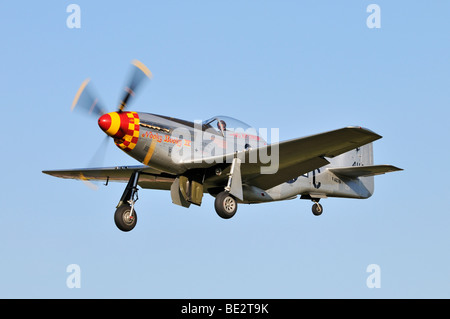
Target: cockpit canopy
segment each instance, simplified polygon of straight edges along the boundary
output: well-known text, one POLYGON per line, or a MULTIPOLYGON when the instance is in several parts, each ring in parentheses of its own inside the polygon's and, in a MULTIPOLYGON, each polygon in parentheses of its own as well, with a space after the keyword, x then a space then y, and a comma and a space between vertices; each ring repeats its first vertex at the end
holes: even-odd
MULTIPOLYGON (((239 138, 244 138, 250 141, 256 141, 259 146, 262 146, 267 144, 265 140, 260 136, 258 131, 253 127, 241 121, 231 117, 219 115, 211 118, 207 120, 203 121, 203 126, 210 127, 223 136, 230 135, 235 136, 239 138)), ((254 143, 250 143, 251 147, 255 146, 254 143)))

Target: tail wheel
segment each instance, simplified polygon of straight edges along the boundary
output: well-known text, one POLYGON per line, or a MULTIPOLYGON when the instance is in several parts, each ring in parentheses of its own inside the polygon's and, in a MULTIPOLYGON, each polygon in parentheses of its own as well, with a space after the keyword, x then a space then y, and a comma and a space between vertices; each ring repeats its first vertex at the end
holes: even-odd
POLYGON ((316 202, 313 206, 312 209, 314 216, 318 216, 322 215, 323 211, 323 208, 321 204, 320 206, 320 204, 316 202))
POLYGON ((312 207, 312 211, 315 216, 318 216, 322 214, 323 210, 323 209, 322 205, 316 202, 317 203, 314 203, 312 207))
POLYGON ((215 209, 218 215, 224 219, 228 219, 234 216, 237 210, 237 202, 235 198, 227 192, 223 191, 216 196, 215 203, 215 209))
POLYGON ((117 208, 114 216, 114 220, 117 227, 121 230, 125 232, 130 231, 136 226, 137 220, 137 215, 135 210, 134 208, 132 214, 131 211, 131 207, 127 205, 123 205, 117 208))

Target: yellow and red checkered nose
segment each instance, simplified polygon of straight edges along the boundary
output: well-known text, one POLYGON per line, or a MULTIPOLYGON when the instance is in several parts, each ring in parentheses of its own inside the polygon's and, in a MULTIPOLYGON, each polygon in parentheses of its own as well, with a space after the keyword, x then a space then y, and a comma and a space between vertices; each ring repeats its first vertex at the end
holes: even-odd
POLYGON ((139 135, 139 117, 138 113, 134 112, 111 112, 103 115, 98 119, 98 123, 101 129, 108 135, 114 138, 116 145, 126 152, 133 150, 136 145, 138 141, 139 135))
POLYGON ((98 120, 98 124, 101 129, 108 135, 115 138, 121 138, 125 135, 123 131, 120 129, 122 120, 120 114, 116 112, 112 112, 102 115, 98 120))

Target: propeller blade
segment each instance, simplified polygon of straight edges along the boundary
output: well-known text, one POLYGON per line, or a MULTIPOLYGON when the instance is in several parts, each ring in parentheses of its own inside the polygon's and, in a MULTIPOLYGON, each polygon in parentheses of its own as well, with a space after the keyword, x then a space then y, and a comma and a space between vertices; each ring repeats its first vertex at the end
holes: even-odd
MULTIPOLYGON (((107 113, 99 101, 90 84, 90 78, 83 81, 75 96, 71 106, 72 111, 76 108, 88 113, 89 115, 93 115, 99 117, 107 113)), ((147 78, 152 79, 152 74, 148 68, 141 62, 137 60, 133 60, 132 63, 133 66, 130 80, 125 88, 125 93, 120 103, 118 112, 122 112, 127 105, 131 97, 134 96, 136 91, 144 80, 147 78)), ((88 167, 100 167, 104 159, 108 142, 110 136, 107 135, 95 153, 90 162, 88 167)), ((93 189, 98 189, 97 185, 91 181, 92 176, 87 177, 82 174, 78 177, 89 187, 93 189)), ((102 129, 101 121, 99 118, 99 124, 102 129)))
MULTIPOLYGON (((103 161, 104 163, 105 156, 109 143, 109 136, 105 136, 105 137, 94 154, 89 163, 87 167, 94 168, 103 166, 103 161)), ((98 180, 92 181, 86 177, 82 174, 80 174, 79 177, 83 182, 84 184, 93 190, 98 190, 98 180)))
POLYGON ((98 117, 99 116, 105 114, 104 108, 102 106, 99 102, 98 98, 94 97, 96 96, 93 92, 92 88, 88 85, 91 79, 87 78, 89 79, 84 80, 77 92, 71 106, 71 111, 73 111, 76 107, 86 112, 91 115, 92 114, 98 117))
POLYGON ((123 111, 126 107, 131 97, 134 96, 138 88, 146 77, 147 78, 152 79, 152 74, 150 70, 141 62, 137 60, 132 61, 133 68, 131 77, 128 86, 125 87, 125 93, 118 107, 119 112, 123 111))
POLYGON ((105 158, 106 153, 110 144, 109 142, 110 136, 106 135, 98 147, 96 151, 90 161, 88 165, 88 167, 99 167, 103 166, 103 165, 105 158))
POLYGON ((81 173, 80 174, 80 180, 88 187, 92 190, 97 191, 99 187, 98 186, 98 185, 93 182, 92 182, 81 173))

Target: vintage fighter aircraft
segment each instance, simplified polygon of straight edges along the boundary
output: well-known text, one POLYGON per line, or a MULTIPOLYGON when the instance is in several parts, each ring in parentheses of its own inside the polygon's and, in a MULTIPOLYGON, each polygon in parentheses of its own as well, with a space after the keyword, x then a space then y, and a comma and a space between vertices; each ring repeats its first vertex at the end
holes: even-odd
POLYGON ((123 111, 145 78, 151 78, 151 71, 142 63, 134 59, 132 76, 117 111, 106 113, 92 93, 88 79, 83 82, 74 99, 72 105, 99 117, 98 124, 108 136, 113 138, 116 145, 143 165, 61 170, 47 170, 42 172, 53 176, 88 181, 95 180, 128 182, 116 209, 114 219, 118 228, 123 231, 129 231, 135 227, 137 221, 136 206, 138 188, 169 190, 174 204, 188 207, 192 204, 201 205, 203 194, 207 192, 215 197, 215 210, 220 217, 227 219, 235 215, 238 203, 262 203, 297 198, 306 199, 314 201, 312 208, 314 215, 320 215, 323 210, 319 200, 327 197, 368 198, 374 193, 374 175, 402 170, 392 165, 374 165, 372 143, 382 136, 362 127, 347 127, 315 135, 268 144, 261 134, 243 122, 224 116, 216 116, 202 122, 193 122, 165 116, 146 113, 123 111))

